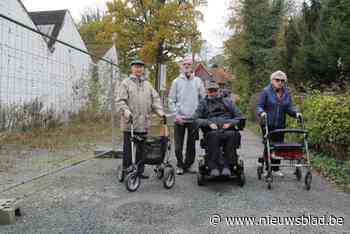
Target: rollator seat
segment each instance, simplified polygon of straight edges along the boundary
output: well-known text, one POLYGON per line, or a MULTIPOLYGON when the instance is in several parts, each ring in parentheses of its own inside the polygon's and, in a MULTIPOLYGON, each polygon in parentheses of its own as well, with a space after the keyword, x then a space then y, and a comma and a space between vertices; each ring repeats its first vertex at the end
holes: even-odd
POLYGON ((279 157, 286 159, 293 160, 298 159, 302 157, 304 153, 303 152, 303 146, 302 144, 298 144, 280 143, 275 143, 271 144, 271 150, 274 154, 274 158, 279 157))
POLYGON ((302 144, 298 144, 282 143, 272 143, 271 146, 274 151, 296 151, 303 150, 303 146, 302 144))

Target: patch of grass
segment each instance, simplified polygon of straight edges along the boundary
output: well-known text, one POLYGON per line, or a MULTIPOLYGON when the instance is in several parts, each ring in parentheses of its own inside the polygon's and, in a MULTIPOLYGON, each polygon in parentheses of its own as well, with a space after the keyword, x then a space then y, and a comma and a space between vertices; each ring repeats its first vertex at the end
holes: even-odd
MULTIPOLYGON (((56 128, 46 129, 36 129, 32 131, 28 132, 16 132, 3 134, 0 140, 0 145, 7 145, 5 144, 28 146, 34 148, 39 148, 53 150, 70 147, 74 147, 88 144, 92 144, 101 141, 110 141, 111 137, 111 122, 88 122, 82 123, 74 122, 67 125, 56 128)), ((120 134, 119 130, 117 128, 117 137, 119 138, 120 134)))
POLYGON ((315 169, 321 174, 327 178, 332 182, 348 191, 350 191, 350 160, 341 161, 322 154, 314 154, 311 161, 314 169, 315 169))

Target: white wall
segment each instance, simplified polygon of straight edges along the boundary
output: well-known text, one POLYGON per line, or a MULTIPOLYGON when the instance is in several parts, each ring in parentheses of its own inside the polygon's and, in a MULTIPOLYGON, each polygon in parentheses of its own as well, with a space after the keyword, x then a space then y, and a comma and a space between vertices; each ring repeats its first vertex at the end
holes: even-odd
MULTIPOLYGON (((42 84, 41 77, 47 77, 45 60, 43 58, 49 55, 49 52, 45 43, 40 35, 31 32, 4 19, 0 18, 0 74, 1 78, 0 83, 0 99, 3 105, 4 104, 10 105, 14 103, 19 103, 31 100, 41 94, 42 84)), ((0 0, 0 13, 10 17, 35 29, 35 26, 25 11, 17 0, 0 0)))
MULTIPOLYGON (((98 75, 101 86, 102 96, 101 94, 101 99, 102 109, 104 110, 108 110, 110 109, 110 105, 111 85, 113 86, 111 87, 117 87, 120 82, 121 78, 117 67, 113 66, 113 67, 109 64, 103 61, 99 61, 97 65, 98 67, 98 75), (113 74, 111 76, 111 72, 112 70, 113 74), (111 80, 112 78, 112 82, 111 84, 111 80)), ((118 58, 116 48, 115 46, 112 46, 106 53, 103 58, 104 58, 116 64, 118 64, 118 58)))
MULTIPOLYGON (((91 61, 89 56, 60 44, 56 42, 54 46, 54 53, 50 52, 42 36, 14 24, 0 17, 0 101, 2 105, 11 106, 15 104, 22 104, 38 98, 44 103, 47 108, 52 108, 58 112, 67 111, 77 111, 86 100, 85 81, 88 77, 91 61)), ((17 0, 0 0, 0 13, 12 18, 33 28, 37 28, 21 5, 17 0)), ((66 14, 63 26, 58 37, 61 40, 87 51, 86 47, 79 34, 70 15, 66 14)))

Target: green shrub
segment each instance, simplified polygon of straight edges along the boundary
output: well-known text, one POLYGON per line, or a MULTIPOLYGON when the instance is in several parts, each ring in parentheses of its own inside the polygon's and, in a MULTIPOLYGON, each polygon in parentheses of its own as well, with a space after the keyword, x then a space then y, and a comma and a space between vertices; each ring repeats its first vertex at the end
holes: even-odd
POLYGON ((314 147, 317 150, 331 155, 336 158, 344 160, 350 158, 350 101, 348 95, 321 95, 319 92, 309 97, 301 104, 300 109, 304 115, 306 126, 310 133, 309 138, 310 146, 314 147))
POLYGON ((350 187, 350 160, 343 161, 328 157, 327 156, 318 154, 313 156, 311 162, 314 168, 315 169, 328 178, 334 182, 339 185, 345 186, 348 190, 350 187))

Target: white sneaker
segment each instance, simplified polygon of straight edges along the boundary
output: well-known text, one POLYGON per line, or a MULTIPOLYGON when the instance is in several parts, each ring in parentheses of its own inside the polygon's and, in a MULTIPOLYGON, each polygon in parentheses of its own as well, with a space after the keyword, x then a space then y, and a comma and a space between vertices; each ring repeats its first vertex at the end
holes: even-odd
POLYGON ((284 174, 279 170, 278 171, 274 171, 273 174, 276 176, 280 177, 284 177, 284 174))
POLYGON ((183 169, 178 167, 176 170, 176 174, 179 175, 183 175, 184 174, 184 170, 183 169))

